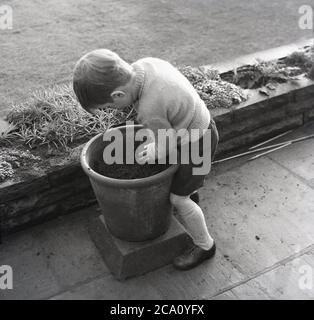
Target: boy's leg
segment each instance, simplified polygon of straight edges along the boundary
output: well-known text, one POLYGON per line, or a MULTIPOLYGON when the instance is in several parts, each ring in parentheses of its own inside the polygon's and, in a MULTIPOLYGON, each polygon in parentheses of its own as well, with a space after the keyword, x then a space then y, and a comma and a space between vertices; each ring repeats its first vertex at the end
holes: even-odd
POLYGON ((174 267, 181 270, 188 270, 198 265, 207 259, 211 258, 215 253, 215 246, 214 241, 210 235, 207 228, 205 218, 202 210, 190 197, 194 190, 197 189, 203 185, 205 176, 192 176, 192 166, 188 165, 180 165, 175 177, 174 178, 174 182, 171 189, 170 197, 170 201, 177 210, 178 214, 181 218, 182 223, 184 227, 193 240, 194 246, 186 251, 181 255, 175 258, 173 262, 174 267))
POLYGON ((172 193, 170 196, 171 203, 176 207, 183 221, 183 225, 192 238, 194 243, 192 247, 187 249, 184 253, 176 257, 173 261, 173 265, 176 269, 183 270, 188 270, 195 267, 204 261, 214 256, 216 249, 214 241, 208 232, 203 212, 200 207, 187 196, 179 196, 172 193))
MULTIPOLYGON (((204 183, 205 176, 197 175, 193 175, 193 168, 198 167, 192 164, 181 164, 175 175, 171 188, 170 201, 177 210, 178 214, 182 219, 185 228, 192 238, 195 246, 191 250, 187 250, 184 254, 178 257, 174 261, 174 266, 180 269, 189 269, 194 267, 206 259, 212 257, 215 253, 215 244, 207 229, 205 218, 202 209, 190 198, 204 183)), ((213 158, 214 157, 219 138, 217 130, 213 120, 210 125, 211 133, 211 149, 204 145, 201 137, 199 148, 200 152, 210 152, 213 158)))
POLYGON ((207 228, 206 223, 202 209, 188 196, 179 196, 172 193, 170 195, 170 201, 174 206, 177 209, 178 213, 182 219, 185 228, 193 240, 194 244, 200 247, 205 250, 209 250, 213 246, 214 240, 210 235, 207 228))

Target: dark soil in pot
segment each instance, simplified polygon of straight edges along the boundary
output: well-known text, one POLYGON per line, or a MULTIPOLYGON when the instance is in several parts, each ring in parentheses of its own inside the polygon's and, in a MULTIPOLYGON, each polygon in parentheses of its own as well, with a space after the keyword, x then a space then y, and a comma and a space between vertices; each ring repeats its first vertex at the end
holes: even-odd
MULTIPOLYGON (((102 175, 108 177, 116 179, 139 179, 144 178, 155 175, 165 170, 171 166, 169 163, 169 157, 166 158, 166 164, 158 164, 157 161, 153 164, 138 164, 136 161, 136 157, 133 153, 134 164, 126 164, 126 155, 128 151, 126 149, 126 144, 131 143, 124 140, 123 143, 123 159, 123 163, 117 164, 118 163, 108 164, 104 162, 102 149, 98 149, 98 151, 94 153, 93 158, 95 158, 91 162, 91 166, 93 170, 102 175)), ((139 141, 134 141, 134 151, 140 146, 141 142, 139 141)), ((147 141, 146 137, 143 142, 147 141)), ((125 134, 124 130, 122 134, 125 134)))
POLYGON ((155 175, 162 171, 166 170, 170 165, 164 164, 145 164, 141 165, 135 162, 134 164, 116 164, 106 165, 103 161, 99 160, 94 162, 94 170, 98 173, 104 176, 113 178, 118 179, 136 179, 143 178, 155 175))

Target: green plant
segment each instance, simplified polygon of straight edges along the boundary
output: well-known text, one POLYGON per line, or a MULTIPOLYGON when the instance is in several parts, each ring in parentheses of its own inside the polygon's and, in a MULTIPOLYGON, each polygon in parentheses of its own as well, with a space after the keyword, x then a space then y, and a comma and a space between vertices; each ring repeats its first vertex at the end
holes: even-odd
POLYGON ((2 182, 9 178, 13 176, 14 173, 11 164, 5 161, 0 159, 0 182, 2 182))
POLYGON ((314 64, 314 45, 306 50, 302 51, 298 51, 294 52, 288 56, 284 59, 284 63, 288 66, 292 66, 300 68, 303 72, 307 72, 311 69, 314 64))
POLYGON ((227 80, 232 83, 245 89, 255 89, 260 88, 270 83, 284 83, 295 78, 295 76, 300 74, 303 72, 297 67, 288 67, 275 61, 271 61, 267 62, 261 61, 254 65, 247 65, 239 67, 232 72, 230 72, 222 76, 227 80))
POLYGON ((213 69, 208 68, 206 69, 195 68, 188 66, 179 69, 192 84, 197 91, 200 96, 204 101, 209 109, 222 108, 230 108, 234 105, 246 100, 246 95, 243 90, 239 87, 233 84, 223 80, 221 78, 218 71, 213 69))
POLYGON ((0 137, 2 144, 18 141, 32 148, 42 145, 47 145, 51 147, 68 149, 73 144, 84 141, 93 136, 120 122, 134 119, 135 115, 135 111, 130 107, 122 111, 109 108, 105 110, 99 111, 96 115, 92 115, 83 110, 79 105, 75 97, 70 85, 60 85, 46 90, 35 92, 29 101, 23 104, 13 106, 12 109, 7 116, 7 120, 10 124, 11 128, 0 137))
POLYGON ((14 169, 21 167, 28 163, 34 164, 36 162, 41 160, 41 158, 30 153, 30 151, 25 151, 14 148, 6 148, 4 147, 0 149, 0 182, 1 182, 13 176, 14 172, 14 169))
POLYGON ((314 58, 314 45, 313 47, 305 48, 301 51, 294 52, 285 58, 274 61, 259 61, 255 64, 251 65, 246 65, 239 67, 234 70, 221 75, 222 79, 241 87, 245 89, 255 89, 272 84, 284 83, 290 80, 294 80, 296 76, 303 74, 308 74, 313 64, 314 58))

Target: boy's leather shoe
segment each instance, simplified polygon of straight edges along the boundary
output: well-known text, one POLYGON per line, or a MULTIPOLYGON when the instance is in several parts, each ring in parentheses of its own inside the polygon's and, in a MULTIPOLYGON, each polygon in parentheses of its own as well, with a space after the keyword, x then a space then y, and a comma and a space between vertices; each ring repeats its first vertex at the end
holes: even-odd
POLYGON ((194 245, 183 253, 183 254, 177 257, 173 260, 173 265, 176 269, 183 270, 187 270, 191 269, 195 267, 204 261, 214 256, 216 251, 216 247, 215 242, 210 250, 205 250, 195 245, 194 245))
POLYGON ((190 195, 190 199, 193 200, 197 205, 199 202, 199 196, 198 192, 196 192, 190 195))

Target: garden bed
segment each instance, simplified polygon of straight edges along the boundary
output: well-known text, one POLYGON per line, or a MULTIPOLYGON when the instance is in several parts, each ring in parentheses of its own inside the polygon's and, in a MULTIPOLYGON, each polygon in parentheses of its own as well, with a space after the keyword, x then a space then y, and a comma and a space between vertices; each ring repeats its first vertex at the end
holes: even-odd
MULTIPOLYGON (((79 157, 83 142, 100 132, 124 119, 135 119, 131 109, 122 114, 101 115, 95 120, 77 111, 75 115, 68 115, 61 120, 70 121, 75 132, 68 132, 65 125, 59 123, 60 131, 48 130, 36 134, 36 128, 25 127, 22 135, 11 149, 12 139, 2 140, 2 150, 7 161, 3 161, 5 174, 0 185, 0 207, 2 232, 6 234, 89 205, 96 201, 88 179, 80 167, 79 157), (74 133, 80 132, 80 139, 71 139, 74 133), (60 151, 58 143, 67 147, 67 151, 60 151), (22 152, 22 156, 16 152, 16 148, 22 152), (84 121, 80 118, 76 123, 77 117, 84 117, 84 121)), ((254 64, 260 59, 264 62, 275 61, 282 61, 298 49, 308 50, 313 43, 313 39, 302 43, 274 49, 237 59, 233 61, 204 67, 202 70, 208 71, 209 81, 201 88, 203 96, 217 124, 220 136, 220 142, 216 159, 231 153, 240 148, 248 146, 290 129, 298 127, 309 121, 314 120, 314 82, 305 75, 303 69, 297 70, 291 65, 290 74, 281 74, 279 69, 272 78, 274 69, 269 70, 267 79, 254 64), (228 96, 220 95, 222 81, 229 81, 228 89, 232 94, 228 96), (251 71, 252 79, 246 77, 251 71), (219 73, 214 73, 212 69, 217 69, 219 73), (249 71, 242 77, 244 71, 249 71), (218 98, 213 99, 216 93, 218 98), (217 75, 220 79, 217 83, 217 75)), ((46 115, 41 114, 37 125, 41 128, 46 115)), ((64 95, 65 103, 73 103, 71 95, 64 95)), ((57 120, 51 118, 50 123, 57 120)), ((272 62, 266 66, 273 66, 272 62)), ((70 90, 66 87, 61 90, 70 90)), ((43 98, 39 101, 48 101, 43 98)))

